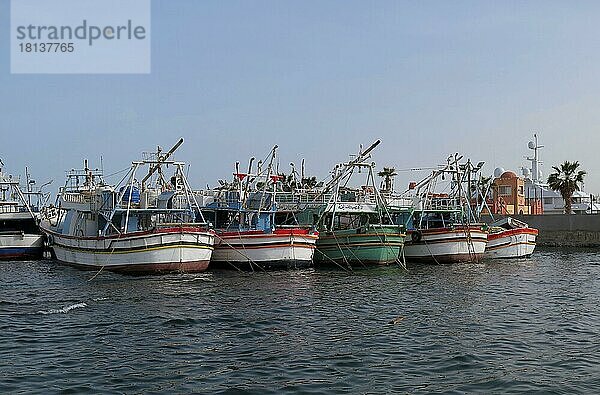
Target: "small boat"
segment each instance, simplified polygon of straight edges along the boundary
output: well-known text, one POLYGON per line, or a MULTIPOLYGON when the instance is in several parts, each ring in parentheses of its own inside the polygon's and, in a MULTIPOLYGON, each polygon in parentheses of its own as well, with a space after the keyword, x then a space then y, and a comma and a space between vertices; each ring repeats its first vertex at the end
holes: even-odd
POLYGON ((281 176, 274 174, 273 166, 276 161, 276 145, 271 152, 267 167, 263 168, 259 162, 256 173, 252 173, 252 158, 246 173, 240 172, 239 163, 236 164, 233 180, 230 184, 224 183, 221 188, 196 193, 201 202, 203 215, 214 226, 216 233, 215 249, 211 259, 211 267, 227 269, 258 270, 273 270, 306 268, 311 266, 318 234, 312 227, 303 227, 296 224, 279 225, 276 221, 277 206, 274 196, 277 194, 281 176))
POLYGON ((182 138, 169 152, 163 154, 160 149, 157 153, 145 154, 142 160, 133 162, 122 184, 113 187, 105 183, 101 171, 89 169, 86 161, 83 170, 73 170, 67 173, 67 183, 59 190, 57 206, 48 208, 42 227, 56 258, 61 262, 87 269, 132 273, 201 272, 207 269, 214 245, 214 232, 208 229, 184 173, 184 163, 167 160, 182 142, 182 138), (173 176, 167 181, 164 170, 167 165, 176 168, 173 176), (149 171, 139 183, 135 175, 144 168, 149 171))
POLYGON ((538 230, 534 228, 530 228, 526 223, 517 220, 511 217, 506 217, 490 224, 488 239, 488 243, 485 252, 485 256, 489 258, 515 258, 530 257, 534 251, 536 244, 536 238, 538 234, 538 230))
POLYGON ((34 181, 30 179, 27 171, 27 188, 21 188, 19 180, 5 174, 0 165, 0 260, 38 259, 43 257, 44 237, 38 227, 39 219, 39 209, 43 204, 43 196, 41 191, 33 192, 34 181))

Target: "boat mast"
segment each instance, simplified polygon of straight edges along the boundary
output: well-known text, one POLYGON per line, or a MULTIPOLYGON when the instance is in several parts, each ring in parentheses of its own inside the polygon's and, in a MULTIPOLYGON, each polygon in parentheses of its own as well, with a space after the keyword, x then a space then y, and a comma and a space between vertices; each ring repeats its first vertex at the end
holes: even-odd
POLYGON ((333 178, 329 182, 325 184, 320 193, 316 195, 313 201, 315 201, 328 192, 336 185, 336 190, 338 189, 337 185, 339 180, 345 177, 348 173, 353 171, 353 167, 358 164, 359 164, 370 157, 370 152, 378 146, 381 142, 381 140, 377 140, 364 151, 359 153, 356 158, 349 162, 344 164, 339 164, 335 166, 333 178), (341 167, 340 171, 337 170, 341 167))
MULTIPOLYGON (((140 162, 133 162, 133 168, 130 180, 128 183, 129 187, 125 186, 124 193, 128 193, 128 199, 126 213, 126 217, 124 227, 124 233, 128 233, 128 226, 131 206, 131 202, 132 198, 135 179, 135 175, 138 168, 142 163, 140 162)), ((120 204, 121 199, 116 203, 120 204)))
MULTIPOLYGON (((142 179, 141 184, 141 190, 143 191, 145 188, 145 182, 157 171, 161 172, 161 164, 167 160, 183 143, 185 139, 181 138, 165 155, 161 155, 161 150, 159 146, 158 149, 156 162, 152 167, 151 165, 147 175, 142 179)), ((161 176, 162 179, 162 173, 161 176)), ((164 183, 164 177, 163 180, 164 183)))
MULTIPOLYGON (((265 181, 265 185, 263 186, 263 190, 261 195, 261 199, 259 203, 258 213, 257 214, 259 217, 263 207, 266 190, 269 180, 273 181, 272 177, 273 175, 272 170, 273 172, 273 164, 277 156, 276 153, 279 145, 275 145, 272 149, 270 155, 270 160, 267 169, 267 175, 265 181)), ((273 202, 275 201, 276 185, 276 181, 273 182, 274 189, 273 198, 272 196, 273 202)), ((270 226, 274 226, 274 220, 272 225, 270 226)), ((259 175, 261 173, 256 173, 259 175)), ((271 211, 273 210, 268 210, 271 211)))
POLYGON ((248 170, 247 172, 246 179, 243 196, 240 196, 241 202, 241 208, 247 209, 247 203, 249 192, 249 187, 252 170, 252 166, 255 159, 254 157, 251 157, 249 161, 248 170))
MULTIPOLYGON (((332 195, 331 199, 333 200, 333 204, 332 206, 333 208, 331 220, 331 224, 330 228, 332 232, 333 231, 335 223, 335 218, 337 206, 337 201, 338 203, 340 185, 342 178, 338 176, 337 180, 334 193, 332 195)), ((339 167, 339 166, 340 165, 336 166, 335 171, 338 175, 342 173, 342 171, 339 167)), ((336 177, 333 178, 336 179, 336 177)))

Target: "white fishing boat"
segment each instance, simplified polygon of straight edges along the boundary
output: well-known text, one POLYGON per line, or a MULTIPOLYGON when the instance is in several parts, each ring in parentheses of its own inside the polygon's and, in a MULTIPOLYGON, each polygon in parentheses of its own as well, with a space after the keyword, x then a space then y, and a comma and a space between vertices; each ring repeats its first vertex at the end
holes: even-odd
POLYGON ((168 160, 172 153, 184 140, 180 140, 168 153, 164 154, 159 150, 156 154, 145 154, 143 160, 133 162, 123 182, 114 188, 104 182, 101 171, 88 169, 87 163, 83 171, 73 170, 67 173, 67 183, 59 190, 57 207, 48 208, 42 227, 56 258, 65 263, 88 269, 128 272, 201 272, 207 269, 214 246, 214 232, 208 229, 184 173, 184 163, 168 160), (176 168, 168 182, 164 174, 166 165, 176 168), (139 171, 145 168, 149 171, 140 183, 135 179, 139 171))
POLYGON ((531 256, 535 249, 538 230, 534 228, 530 228, 526 223, 517 220, 511 217, 507 217, 490 224, 487 247, 484 255, 489 258, 519 258, 531 256))
POLYGON ((276 229, 267 233, 261 230, 250 230, 235 232, 219 232, 212 260, 216 267, 226 268, 230 266, 247 269, 251 269, 254 264, 254 270, 261 268, 266 270, 306 268, 312 266, 312 260, 315 249, 315 244, 318 237, 317 233, 308 229, 294 228, 296 229, 276 229))
POLYGON ((419 229, 409 230, 404 252, 407 262, 453 263, 464 262, 478 262, 483 258, 487 242, 487 234, 480 225, 467 225, 459 224, 441 228, 419 229))
POLYGON ((241 172, 237 162, 232 182, 228 184, 222 181, 222 188, 197 192, 198 197, 201 202, 204 217, 214 226, 216 233, 215 249, 211 259, 211 267, 230 269, 263 270, 292 269, 311 267, 318 234, 314 229, 291 224, 279 225, 276 220, 277 205, 274 198, 281 184, 279 175, 275 174, 273 166, 276 162, 276 145, 268 158, 267 166, 263 167, 260 161, 254 173, 252 167, 254 157, 250 161, 247 172, 241 172))
POLYGON ((43 257, 44 237, 38 228, 39 218, 39 208, 42 204, 43 195, 39 192, 33 192, 34 181, 30 180, 27 172, 27 185, 24 189, 20 185, 20 180, 5 174, 2 168, 3 164, 0 160, 0 259, 4 260, 27 259, 35 259, 43 257))
POLYGON ((396 212, 397 223, 404 223, 408 229, 404 249, 404 255, 407 262, 443 263, 478 262, 482 260, 485 250, 488 236, 485 225, 476 221, 474 213, 471 208, 467 191, 463 184, 471 185, 470 178, 471 174, 480 170, 483 162, 474 167, 470 161, 459 163, 460 158, 458 154, 450 157, 446 165, 435 170, 427 177, 420 182, 412 185, 403 195, 390 199, 391 209, 396 212), (395 207, 394 200, 406 202, 406 193, 411 193, 413 203, 412 207, 395 207), (438 182, 447 179, 448 193, 435 193, 438 182))

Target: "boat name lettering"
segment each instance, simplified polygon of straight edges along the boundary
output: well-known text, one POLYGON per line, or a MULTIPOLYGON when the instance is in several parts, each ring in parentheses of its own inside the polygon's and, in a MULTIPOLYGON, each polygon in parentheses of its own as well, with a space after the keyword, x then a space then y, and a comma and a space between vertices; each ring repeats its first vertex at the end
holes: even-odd
POLYGON ((338 204, 338 209, 343 210, 360 210, 362 209, 362 205, 358 203, 356 204, 340 203, 342 204, 338 204))

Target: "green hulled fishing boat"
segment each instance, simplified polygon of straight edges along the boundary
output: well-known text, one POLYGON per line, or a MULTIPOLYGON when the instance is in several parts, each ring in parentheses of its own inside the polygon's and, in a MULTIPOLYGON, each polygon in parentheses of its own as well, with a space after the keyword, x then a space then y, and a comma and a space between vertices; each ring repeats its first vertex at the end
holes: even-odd
POLYGON ((315 262, 327 264, 333 263, 337 264, 366 265, 378 265, 393 264, 399 261, 405 235, 399 227, 394 225, 368 225, 363 228, 355 229, 338 230, 320 233, 314 258, 315 262))
POLYGON ((293 197, 288 197, 288 210, 282 200, 282 212, 293 212, 295 219, 301 223, 312 224, 319 232, 314 259, 315 265, 339 265, 345 267, 357 267, 369 265, 385 265, 395 263, 403 263, 402 252, 405 235, 403 226, 395 225, 387 209, 386 203, 375 183, 374 174, 375 163, 366 161, 370 158, 370 152, 381 142, 378 140, 363 152, 359 152, 351 161, 336 165, 332 173, 332 179, 315 194, 315 190, 296 193, 293 197), (360 173, 366 173, 366 183, 357 187, 349 186, 352 177, 360 173))

